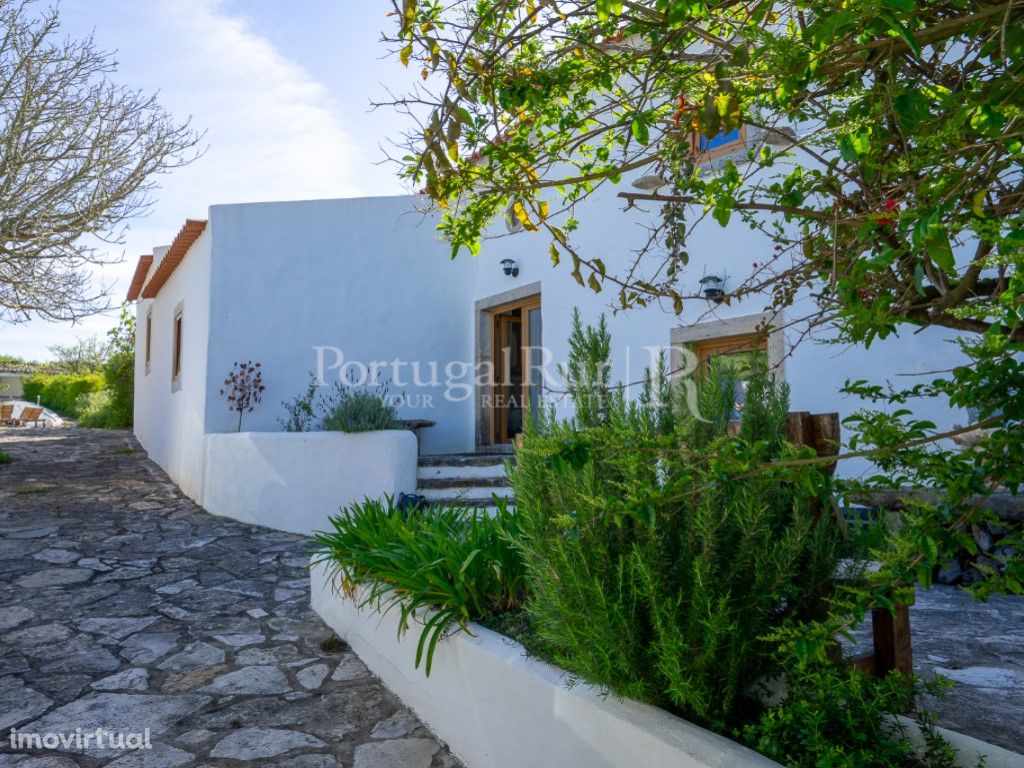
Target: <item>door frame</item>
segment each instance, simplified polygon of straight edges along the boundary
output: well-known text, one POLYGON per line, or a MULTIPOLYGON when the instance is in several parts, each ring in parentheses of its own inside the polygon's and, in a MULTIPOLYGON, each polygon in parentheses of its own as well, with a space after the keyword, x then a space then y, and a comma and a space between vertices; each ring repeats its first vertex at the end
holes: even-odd
MULTIPOLYGON (((488 397, 493 404, 492 382, 481 380, 481 373, 487 365, 495 364, 494 314, 498 312, 533 302, 534 307, 541 305, 541 283, 537 281, 507 291, 477 300, 474 307, 475 321, 475 359, 477 375, 475 385, 475 446, 477 450, 495 450, 495 432, 493 408, 487 406, 488 397)), ((511 444, 501 443, 502 448, 511 444)))

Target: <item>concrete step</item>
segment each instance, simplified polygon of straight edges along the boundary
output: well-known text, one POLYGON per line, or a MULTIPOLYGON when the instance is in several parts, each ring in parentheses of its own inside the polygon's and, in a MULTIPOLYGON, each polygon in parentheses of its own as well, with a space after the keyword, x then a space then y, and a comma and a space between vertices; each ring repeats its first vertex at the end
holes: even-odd
MULTIPOLYGON (((497 508, 494 504, 493 499, 466 499, 452 497, 442 499, 430 500, 429 504, 434 504, 445 507, 466 508, 470 508, 483 511, 491 515, 497 514, 497 508)), ((511 502, 507 505, 509 510, 515 510, 515 504, 511 502)))
POLYGON ((472 465, 432 464, 419 466, 417 476, 421 481, 430 480, 472 478, 485 479, 502 478, 506 477, 504 464, 489 464, 476 466, 472 465))
POLYGON ((476 467, 503 466, 506 460, 514 460, 514 454, 508 453, 467 453, 463 454, 450 454, 424 455, 419 457, 419 467, 476 467))
POLYGON ((466 504, 477 506, 493 504, 492 494, 502 498, 511 498, 514 494, 509 486, 468 486, 455 488, 447 486, 438 488, 417 488, 416 493, 421 495, 431 503, 446 502, 451 502, 455 504, 466 504))
POLYGON ((448 488, 455 489, 479 487, 497 488, 508 487, 509 483, 505 474, 493 476, 449 476, 432 478, 420 476, 417 482, 418 492, 427 489, 439 489, 448 488))

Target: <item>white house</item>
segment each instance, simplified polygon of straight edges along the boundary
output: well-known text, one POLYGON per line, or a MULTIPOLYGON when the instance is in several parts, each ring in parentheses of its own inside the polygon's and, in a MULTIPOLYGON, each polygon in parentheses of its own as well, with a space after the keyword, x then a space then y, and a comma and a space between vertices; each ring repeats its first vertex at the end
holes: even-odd
MULTIPOLYGON (((245 433, 280 432, 281 402, 299 395, 319 366, 328 378, 344 374, 358 378, 374 365, 393 393, 404 395, 399 415, 436 422, 421 434, 421 454, 445 454, 492 450, 510 442, 522 415, 499 395, 536 393, 538 381, 522 377, 518 365, 496 365, 496 382, 474 383, 474 364, 523 359, 522 347, 536 348, 531 364, 546 363, 550 373, 565 356, 573 307, 589 322, 606 312, 613 338, 614 378, 626 382, 638 381, 657 348, 696 343, 699 355, 750 345, 762 348, 791 387, 792 410, 850 412, 859 405, 837 394, 846 379, 906 382, 963 361, 952 335, 936 328, 886 339, 867 350, 805 341, 794 347, 786 329, 758 336, 767 302, 688 302, 681 317, 655 306, 612 315, 613 291, 598 294, 577 284, 565 266, 552 267, 545 236, 528 232, 504 233, 486 242, 480 255, 449 258, 448 246, 437 240, 434 217, 420 211, 426 201, 413 196, 212 205, 205 220, 187 220, 170 245, 140 259, 128 296, 138 306, 135 431, 142 445, 187 494, 211 508, 257 480, 223 479, 223 462, 271 475, 274 467, 254 459, 262 447, 224 457, 225 434, 234 432, 238 422, 219 390, 234 361, 260 361, 266 390, 263 403, 243 418, 245 433)), ((602 256, 610 272, 630 259, 643 240, 644 212, 625 212, 611 188, 578 206, 574 243, 585 253, 602 256)), ((685 278, 696 284, 706 273, 729 278, 745 274, 773 245, 741 223, 724 229, 710 223, 689 244, 692 264, 685 278)), ((926 402, 920 415, 943 427, 965 422, 966 415, 926 402)), ((279 496, 261 491, 245 503, 278 503, 279 496)), ((384 479, 379 488, 401 490, 410 483, 384 479)), ((349 461, 335 454, 330 474, 349 461)), ((864 468, 851 462, 842 467, 847 474, 864 468)), ((286 450, 279 441, 269 452, 286 450)))

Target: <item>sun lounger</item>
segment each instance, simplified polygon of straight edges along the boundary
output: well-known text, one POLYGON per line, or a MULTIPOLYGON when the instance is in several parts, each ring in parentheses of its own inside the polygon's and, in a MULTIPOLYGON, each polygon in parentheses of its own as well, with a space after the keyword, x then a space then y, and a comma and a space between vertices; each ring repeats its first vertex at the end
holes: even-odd
POLYGON ((45 427, 45 420, 43 417, 43 408, 39 407, 25 407, 14 421, 16 421, 18 426, 27 426, 30 424, 37 427, 41 425, 45 427))

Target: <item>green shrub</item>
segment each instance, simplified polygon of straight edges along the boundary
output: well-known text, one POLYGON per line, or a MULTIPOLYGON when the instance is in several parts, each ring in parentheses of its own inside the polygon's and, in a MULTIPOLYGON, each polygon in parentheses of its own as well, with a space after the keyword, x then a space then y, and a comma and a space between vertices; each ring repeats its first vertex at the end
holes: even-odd
POLYGON ((133 424, 134 396, 135 346, 135 319, 126 305, 120 311, 119 324, 108 332, 108 345, 109 353, 103 367, 103 372, 109 397, 102 426, 106 428, 130 428, 133 424))
POLYGON ((34 374, 25 379, 23 384, 24 400, 37 402, 63 416, 74 418, 78 415, 77 410, 78 399, 82 395, 97 392, 103 389, 106 383, 103 375, 98 373, 86 373, 82 374, 34 374))
POLYGON ((310 380, 304 392, 289 401, 281 401, 287 415, 283 418, 278 417, 278 422, 287 432, 302 432, 317 429, 317 419, 316 396, 320 385, 315 374, 310 374, 310 380))
POLYGON ((28 401, 35 402, 40 400, 50 375, 36 373, 25 377, 22 381, 23 393, 23 398, 28 401))
POLYGON ((383 612, 393 609, 400 610, 403 632, 416 617, 419 610, 427 607, 435 611, 421 628, 415 666, 425 659, 425 672, 429 675, 435 645, 453 623, 465 628, 467 622, 521 608, 525 587, 522 561, 511 541, 516 529, 516 517, 501 503, 494 517, 473 509, 431 507, 415 511, 399 510, 388 499, 352 505, 330 520, 334 531, 317 534, 316 545, 320 560, 331 565, 343 589, 353 597, 357 586, 366 585, 359 606, 373 605, 383 612))
POLYGON ((104 376, 106 383, 107 402, 106 417, 102 426, 115 429, 131 428, 133 424, 134 394, 134 354, 119 352, 110 356, 104 367, 104 376))
POLYGON ((78 419, 83 426, 106 428, 131 428, 133 420, 134 378, 134 319, 124 306, 120 315, 119 324, 108 333, 107 354, 101 373, 34 374, 23 379, 23 396, 25 400, 39 403, 63 416, 78 419))
POLYGON ((105 389, 98 392, 94 392, 81 395, 76 402, 76 414, 79 426, 92 428, 111 428, 116 425, 112 424, 114 417, 112 411, 112 397, 109 389, 105 389))
MULTIPOLYGON (((615 391, 603 399, 590 395, 587 421, 556 422, 549 417, 528 427, 512 475, 523 556, 530 590, 527 607, 539 644, 553 661, 583 679, 623 695, 659 704, 717 728, 742 720, 751 705, 743 694, 755 681, 774 671, 771 644, 764 636, 785 621, 810 619, 822 613, 839 553, 840 531, 831 515, 817 515, 816 501, 829 492, 829 478, 812 466, 768 466, 773 460, 813 455, 783 442, 787 395, 761 369, 747 385, 739 435, 730 434, 730 415, 735 409, 735 382, 726 368, 715 365, 698 388, 702 420, 689 413, 681 390, 668 404, 654 396, 670 391, 660 375, 649 378, 643 398, 632 404, 615 391)), ((580 354, 607 354, 607 344, 583 344, 580 354)), ((601 361, 569 361, 581 370, 602 370, 601 361)))
POLYGON ((328 431, 361 432, 400 428, 396 409, 387 400, 387 386, 383 386, 372 388, 360 388, 348 386, 338 386, 335 391, 332 403, 323 422, 323 429, 328 431))
POLYGON ((358 386, 351 382, 335 382, 331 385, 322 384, 313 373, 304 392, 289 401, 281 401, 287 415, 277 420, 286 432, 325 431, 360 432, 401 428, 396 409, 390 404, 388 386, 384 383, 372 387, 358 386))
POLYGON ((14 460, 6 451, 0 450, 0 465, 4 465, 9 464, 14 460))
POLYGON ((794 768, 817 768, 822 765, 837 768, 952 768, 957 765, 955 752, 934 728, 931 713, 919 712, 915 717, 924 737, 924 751, 920 754, 908 739, 904 728, 890 713, 911 711, 915 694, 941 695, 949 688, 949 682, 941 679, 925 685, 894 672, 882 679, 869 676, 852 667, 833 664, 822 655, 807 652, 807 648, 823 646, 813 640, 830 641, 834 634, 824 623, 799 627, 787 627, 772 637, 778 645, 779 666, 785 669, 785 693, 781 700, 763 712, 758 720, 744 727, 739 735, 751 746, 772 759, 794 768))

